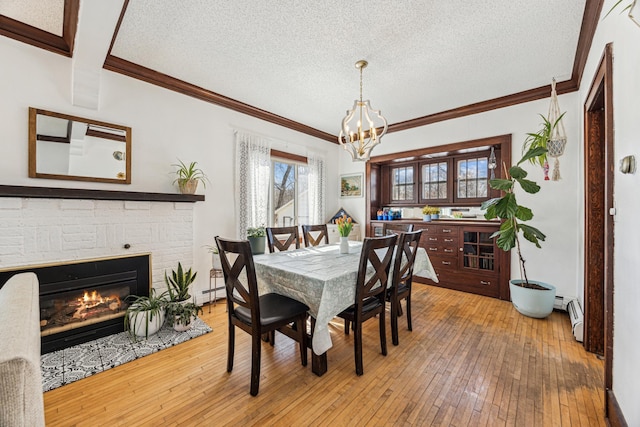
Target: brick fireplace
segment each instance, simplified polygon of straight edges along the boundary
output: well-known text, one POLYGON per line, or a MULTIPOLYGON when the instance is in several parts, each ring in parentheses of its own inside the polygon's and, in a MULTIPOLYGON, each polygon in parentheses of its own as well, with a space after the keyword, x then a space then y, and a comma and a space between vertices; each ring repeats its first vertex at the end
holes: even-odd
MULTIPOLYGON (((184 266, 193 264, 193 222, 194 202, 204 200, 204 196, 185 196, 177 194, 125 192, 116 191, 62 189, 39 187, 0 186, 0 272, 10 272, 34 266, 73 264, 88 260, 133 257, 140 255, 148 255, 150 264, 147 269, 146 290, 136 289, 136 294, 149 291, 149 284, 160 291, 165 289, 164 272, 175 268, 179 260, 184 266)), ((124 290, 114 289, 114 293, 105 297, 120 297, 124 290)), ((115 307, 116 302, 110 301, 105 306, 115 307)), ((122 277, 108 277, 118 283, 122 277)), ((98 275, 109 276, 110 272, 103 272, 98 275)), ((124 282, 132 279, 124 275, 124 282)))

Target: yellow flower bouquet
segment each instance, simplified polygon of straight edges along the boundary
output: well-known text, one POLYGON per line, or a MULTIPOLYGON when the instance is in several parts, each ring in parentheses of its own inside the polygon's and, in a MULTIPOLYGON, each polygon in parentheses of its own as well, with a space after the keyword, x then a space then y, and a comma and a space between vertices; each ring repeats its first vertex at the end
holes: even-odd
POLYGON ((353 226, 352 219, 351 217, 347 217, 346 215, 342 215, 340 218, 336 219, 336 222, 340 236, 345 237, 349 236, 353 226))

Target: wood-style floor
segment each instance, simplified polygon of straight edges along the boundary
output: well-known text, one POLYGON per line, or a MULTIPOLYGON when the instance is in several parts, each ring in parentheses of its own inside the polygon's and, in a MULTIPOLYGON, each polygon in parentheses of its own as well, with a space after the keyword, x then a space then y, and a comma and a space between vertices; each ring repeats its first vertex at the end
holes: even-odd
POLYGON ((310 365, 301 367, 296 346, 285 336, 277 335, 275 348, 263 342, 260 393, 256 398, 249 395, 250 355, 250 337, 242 331, 236 331, 236 354, 234 372, 226 373, 227 331, 224 301, 218 302, 209 314, 205 305, 203 319, 213 327, 213 332, 174 347, 51 391, 44 394, 47 426, 175 426, 266 425, 299 426, 307 425, 348 426, 414 425, 425 426, 605 426, 603 407, 603 363, 574 340, 568 315, 555 312, 546 320, 535 320, 519 315, 508 302, 417 284, 413 294, 413 332, 406 331, 406 318, 400 318, 400 346, 391 345, 390 330, 387 326, 388 356, 380 355, 377 321, 366 321, 364 343, 364 376, 356 377, 353 356, 353 335, 344 336, 341 320, 336 319, 332 332, 333 345, 328 354, 329 371, 322 377, 314 376, 310 365))

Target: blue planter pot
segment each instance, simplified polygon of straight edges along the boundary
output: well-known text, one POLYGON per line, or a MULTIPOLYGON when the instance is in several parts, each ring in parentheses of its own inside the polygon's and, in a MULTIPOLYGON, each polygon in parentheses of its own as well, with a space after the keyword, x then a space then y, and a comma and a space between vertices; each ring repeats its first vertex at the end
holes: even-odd
POLYGON ((543 287, 545 290, 527 288, 517 285, 524 282, 525 280, 515 279, 510 281, 510 290, 512 303, 518 312, 526 316, 536 318, 545 318, 552 312, 556 294, 556 288, 552 285, 542 282, 529 280, 530 283, 543 287))
POLYGON ((431 214, 423 214, 423 221, 427 221, 427 222, 431 221, 432 217, 431 214))

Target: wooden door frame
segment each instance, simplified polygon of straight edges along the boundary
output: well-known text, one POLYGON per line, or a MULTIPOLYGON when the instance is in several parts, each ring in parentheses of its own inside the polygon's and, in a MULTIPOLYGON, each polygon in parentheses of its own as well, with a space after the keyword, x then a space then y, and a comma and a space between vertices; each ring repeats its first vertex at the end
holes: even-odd
POLYGON ((584 344, 588 351, 604 352, 605 408, 609 409, 609 398, 612 386, 613 334, 613 304, 614 282, 613 270, 614 248, 613 217, 608 210, 613 207, 614 172, 615 168, 614 153, 613 108, 613 51, 612 42, 605 46, 604 52, 584 104, 584 147, 585 151, 584 168, 585 213, 584 294, 585 313, 584 344))

